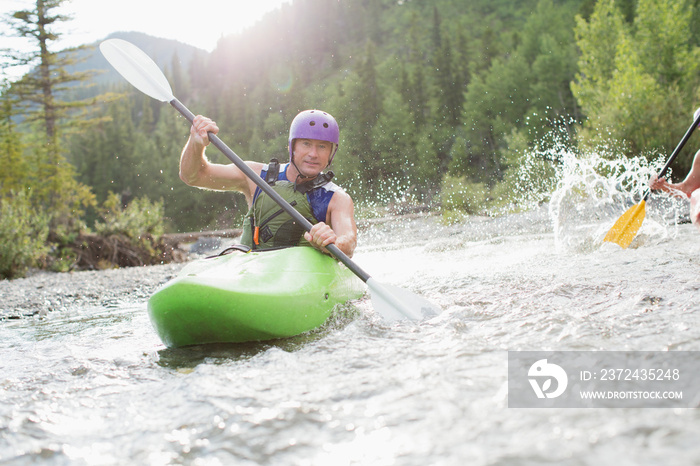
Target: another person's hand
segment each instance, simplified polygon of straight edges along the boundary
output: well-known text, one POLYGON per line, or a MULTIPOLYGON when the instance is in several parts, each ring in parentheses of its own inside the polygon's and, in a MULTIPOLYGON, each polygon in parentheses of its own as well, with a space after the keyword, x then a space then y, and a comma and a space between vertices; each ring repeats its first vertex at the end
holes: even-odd
POLYGON ((650 189, 655 190, 661 190, 670 194, 675 197, 682 198, 690 197, 690 193, 685 192, 683 183, 678 184, 668 183, 665 178, 659 178, 657 173, 650 178, 649 185, 650 189))
POLYGON ((669 183, 667 182, 665 178, 659 178, 657 174, 653 174, 649 181, 649 185, 650 189, 654 190, 658 190, 669 191, 670 187, 669 183))

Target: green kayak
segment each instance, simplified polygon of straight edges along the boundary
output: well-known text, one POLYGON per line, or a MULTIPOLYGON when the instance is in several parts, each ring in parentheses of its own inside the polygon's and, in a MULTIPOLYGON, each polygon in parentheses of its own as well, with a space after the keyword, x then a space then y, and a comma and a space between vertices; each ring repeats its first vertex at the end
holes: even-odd
POLYGON ((210 343, 258 341, 294 336, 313 329, 324 323, 336 305, 361 297, 365 291, 365 284, 342 264, 310 247, 294 247, 285 249, 245 253, 239 252, 196 261, 185 266, 178 275, 157 291, 148 301, 148 312, 154 328, 166 346, 173 347, 210 343))

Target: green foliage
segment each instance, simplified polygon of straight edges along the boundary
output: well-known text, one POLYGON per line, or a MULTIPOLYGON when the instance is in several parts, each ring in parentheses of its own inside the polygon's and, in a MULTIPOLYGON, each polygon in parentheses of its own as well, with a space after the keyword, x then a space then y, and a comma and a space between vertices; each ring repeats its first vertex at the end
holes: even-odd
POLYGON ((95 231, 102 236, 119 235, 125 236, 136 242, 142 241, 148 238, 159 238, 163 233, 163 204, 160 200, 153 202, 146 198, 135 198, 126 207, 122 205, 122 198, 115 193, 110 193, 102 208, 102 220, 95 223, 95 231))
MULTIPOLYGON (((221 127, 220 137, 245 160, 287 159, 286 139, 289 123, 300 110, 319 107, 334 114, 341 126, 341 144, 333 166, 337 182, 348 190, 358 203, 410 198, 423 203, 439 198, 450 212, 480 212, 499 203, 523 205, 525 185, 538 192, 549 186, 552 165, 558 162, 537 156, 551 131, 566 133, 566 144, 598 145, 613 137, 628 155, 670 149, 685 128, 700 95, 700 76, 697 72, 699 33, 695 2, 676 0, 470 0, 329 2, 325 0, 300 0, 271 14, 246 32, 222 38, 211 55, 164 47, 162 42, 151 51, 145 37, 132 38, 162 65, 177 95, 192 111, 213 117, 221 127), (527 183, 523 183, 523 167, 529 167, 527 183), (306 28, 298 29, 298 18, 305 18, 306 28)), ((0 162, 9 168, 0 173, 0 193, 31 186, 36 202, 54 214, 54 224, 66 224, 67 233, 82 227, 76 216, 91 224, 103 213, 95 205, 114 198, 113 191, 126 198, 161 199, 165 226, 180 231, 230 227, 247 208, 242 195, 194 189, 179 181, 177 160, 189 134, 187 122, 168 107, 121 85, 109 91, 125 91, 121 100, 101 104, 102 117, 92 129, 70 134, 59 129, 75 121, 62 117, 54 140, 32 136, 42 128, 25 120, 15 128, 6 116, 19 114, 16 100, 3 101, 0 162), (88 186, 96 195, 91 201, 88 186)), ((215 163, 230 163, 212 148, 206 154, 215 163)), ((690 158, 682 156, 676 169, 686 168, 690 158)))
POLYGON ((557 175, 559 160, 557 160, 557 150, 567 146, 566 142, 561 139, 569 137, 569 133, 560 128, 550 131, 534 148, 529 145, 527 131, 514 129, 506 138, 508 145, 508 149, 503 151, 502 156, 507 166, 502 180, 491 190, 491 196, 489 206, 491 212, 514 212, 527 210, 549 199, 550 195, 554 190, 559 179, 557 175))
POLYGON ((585 21, 582 17, 577 16, 575 31, 577 44, 581 52, 578 62, 577 81, 572 83, 572 89, 579 103, 586 108, 588 112, 596 112, 603 104, 603 99, 599 96, 607 87, 609 82, 612 78, 616 67, 615 63, 618 45, 628 33, 627 27, 623 22, 622 14, 615 6, 614 0, 599 0, 589 21, 585 21))
MULTIPOLYGON (((32 189, 32 203, 50 216, 50 229, 61 235, 83 228, 82 218, 85 209, 94 204, 94 198, 89 187, 77 182, 74 167, 66 161, 62 137, 67 129, 81 125, 82 119, 77 119, 74 112, 92 105, 94 98, 84 101, 68 100, 64 98, 69 86, 88 80, 92 74, 88 72, 71 72, 67 69, 76 63, 75 50, 59 52, 52 51, 52 45, 61 35, 57 27, 68 18, 56 12, 66 0, 36 0, 30 9, 14 11, 9 17, 8 23, 14 35, 30 39, 35 47, 26 51, 17 51, 10 54, 10 66, 33 63, 35 68, 4 90, 4 114, 11 116, 16 107, 20 108, 25 132, 22 146, 10 147, 6 157, 11 165, 6 177, 12 179, 12 187, 22 186, 32 189)), ((21 137, 10 123, 2 131, 8 147, 21 137)))
POLYGON ((76 180, 75 169, 56 148, 51 145, 39 145, 33 144, 27 154, 33 162, 32 166, 30 182, 33 192, 33 202, 49 214, 51 230, 61 235, 79 231, 85 228, 83 219, 86 209, 95 206, 95 197, 90 187, 76 180))
POLYGON ((47 242, 49 218, 44 213, 32 206, 31 198, 23 192, 13 193, 0 198, 0 278, 15 278, 24 276, 28 267, 37 265, 38 261, 48 252, 47 242))
POLYGON ((457 177, 446 175, 443 180, 440 195, 441 208, 444 222, 453 223, 464 219, 466 215, 480 214, 485 211, 488 194, 488 188, 482 183, 477 183, 469 181, 464 177, 457 177))
POLYGON ((141 258, 138 260, 149 262, 160 255, 157 249, 157 244, 164 231, 164 214, 162 201, 151 201, 147 198, 135 198, 124 207, 121 196, 111 192, 100 210, 102 219, 95 222, 95 232, 103 238, 121 238, 125 243, 130 244, 141 258))
POLYGON ((508 53, 489 57, 489 66, 473 76, 467 88, 462 116, 465 132, 459 135, 463 140, 457 150, 452 149, 449 172, 459 176, 465 175, 474 180, 481 180, 492 186, 504 176, 507 162, 501 156, 508 148, 507 135, 514 130, 527 129, 528 143, 531 147, 548 129, 558 125, 563 117, 577 119, 575 102, 568 85, 576 70, 576 52, 572 30, 575 3, 564 2, 555 4, 552 0, 540 0, 533 13, 524 23, 517 38, 512 40, 508 53))
MULTIPOLYGON (((67 0, 35 0, 28 5, 28 9, 14 11, 9 14, 6 22, 12 31, 9 35, 27 38, 33 43, 34 47, 6 53, 10 67, 30 64, 34 67, 20 79, 13 83, 12 91, 21 97, 25 118, 33 122, 40 122, 45 136, 49 154, 52 158, 61 152, 59 145, 59 131, 81 125, 79 120, 70 120, 77 110, 91 107, 96 100, 91 98, 82 100, 65 98, 69 90, 78 83, 87 81, 94 75, 93 71, 79 71, 74 67, 80 60, 78 52, 88 47, 83 46, 58 52, 53 50, 53 43, 61 38, 60 25, 70 18, 58 12, 67 0)), ((83 87, 89 86, 86 82, 83 87)))
POLYGON ((0 171, 0 197, 8 195, 12 192, 19 192, 28 187, 28 173, 29 167, 23 155, 24 146, 21 141, 21 136, 16 129, 16 126, 13 120, 15 116, 17 102, 15 97, 7 91, 8 87, 5 87, 0 105, 0 167, 4 167, 0 171))
MULTIPOLYGON (((266 161, 275 156, 285 161, 287 126, 296 113, 307 108, 322 108, 334 114, 341 125, 341 147, 334 163, 337 181, 359 201, 380 199, 386 202, 410 196, 420 202, 430 202, 439 192, 445 172, 494 186, 503 176, 509 164, 501 155, 508 145, 507 133, 530 123, 529 144, 539 135, 534 126, 570 112, 574 106, 569 86, 575 64, 572 25, 578 1, 525 0, 515 4, 508 2, 439 0, 431 3, 374 1, 330 3, 317 0, 305 0, 274 13, 244 34, 224 38, 210 57, 195 56, 185 69, 174 56, 160 58, 179 98, 194 110, 209 115, 219 123, 222 138, 246 160, 266 161), (287 33, 297 17, 318 18, 317 24, 301 33, 287 33)), ((111 190, 126 195, 163 199, 169 227, 183 231, 221 224, 219 214, 226 211, 229 219, 245 211, 245 200, 240 196, 191 189, 178 179, 176 160, 187 137, 187 125, 169 109, 143 103, 143 97, 130 92, 128 99, 105 107, 111 122, 101 122, 95 130, 72 138, 70 160, 77 165, 81 183, 92 186, 100 203, 111 190)), ((212 149, 207 153, 214 162, 229 163, 212 149)))
MULTIPOLYGON (((626 23, 622 12, 612 0, 599 0, 589 20, 577 17, 576 36, 581 53, 577 78, 572 84, 572 89, 588 119, 581 134, 581 139, 586 145, 595 146, 611 140, 624 143, 620 148, 628 155, 653 154, 657 151, 670 151, 684 132, 697 102, 700 89, 697 73, 697 64, 700 51, 694 44, 691 26, 693 9, 686 0, 638 0, 633 25, 626 23)), ((679 164, 689 166, 689 152, 679 158, 679 164)))

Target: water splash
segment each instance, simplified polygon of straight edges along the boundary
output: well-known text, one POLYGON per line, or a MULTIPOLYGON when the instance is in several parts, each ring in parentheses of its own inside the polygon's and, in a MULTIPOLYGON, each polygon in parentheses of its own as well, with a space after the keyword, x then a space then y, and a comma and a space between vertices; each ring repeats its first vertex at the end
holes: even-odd
MULTIPOLYGON (((648 181, 652 175, 659 172, 664 162, 662 158, 651 161, 642 156, 627 158, 612 153, 610 149, 603 147, 590 151, 576 152, 572 150, 558 150, 557 182, 549 203, 549 211, 558 250, 575 252, 589 252, 601 247, 603 238, 614 223, 628 208, 640 202, 648 188, 648 181)), ((661 193, 652 195, 647 203, 645 220, 631 247, 635 248, 650 242, 658 242, 675 234, 675 226, 687 220, 688 204, 686 200, 677 199, 661 193)))
MULTIPOLYGON (((603 239, 617 219, 630 207, 640 202, 648 189, 648 182, 652 175, 658 173, 667 160, 665 154, 625 157, 614 142, 591 149, 578 149, 563 127, 546 134, 533 148, 510 155, 513 159, 502 183, 492 191, 492 195, 502 195, 504 199, 496 201, 484 216, 465 215, 462 221, 440 223, 438 233, 433 225, 427 232, 415 227, 422 220, 393 219, 389 227, 370 222, 374 227, 366 232, 368 243, 381 243, 385 248, 403 241, 412 244, 428 241, 432 250, 459 249, 470 243, 514 235, 536 234, 554 232, 556 250, 561 253, 588 253, 607 248, 619 248, 616 244, 603 243, 603 239)), ((636 248, 665 241, 677 235, 677 225, 688 222, 688 199, 674 198, 666 193, 654 192, 647 201, 645 220, 630 248, 636 248)), ((403 213, 399 208, 418 205, 424 201, 412 193, 410 181, 392 179, 375 188, 375 194, 356 205, 356 213, 359 219, 375 219, 403 213)), ((348 182, 350 191, 360 191, 364 188, 362 179, 348 182)))

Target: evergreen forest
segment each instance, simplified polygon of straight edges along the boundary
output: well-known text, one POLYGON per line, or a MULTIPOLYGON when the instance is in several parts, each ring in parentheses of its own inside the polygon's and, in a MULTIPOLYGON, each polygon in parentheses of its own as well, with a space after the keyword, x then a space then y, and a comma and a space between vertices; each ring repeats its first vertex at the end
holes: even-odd
MULTIPOLYGON (((549 144, 565 144, 573 151, 600 146, 613 147, 612 156, 657 158, 672 151, 700 103, 700 0, 294 0, 239 34, 222 37, 212 53, 142 35, 119 35, 143 47, 163 68, 176 96, 194 112, 214 118, 221 129, 219 136, 244 160, 288 159, 287 140, 290 121, 301 109, 318 108, 334 114, 341 128, 340 149, 332 167, 337 180, 353 197, 360 211, 390 205, 477 214, 488 213, 492 207, 520 208, 522 192, 515 192, 523 157, 549 144)), ((247 205, 241 194, 204 191, 186 186, 178 177, 178 156, 189 135, 189 124, 166 104, 150 99, 120 80, 93 72, 84 65, 107 69, 92 43, 80 48, 46 56, 38 46, 35 55, 13 58, 33 61, 38 67, 19 81, 3 83, 0 117, 0 242, 23 243, 33 261, 86 232, 127 231, 124 225, 143 224, 150 234, 237 227, 247 205), (13 231, 34 232, 19 239, 13 231), (46 88, 54 90, 48 101, 46 88)), ((49 13, 66 0, 36 0, 36 10, 14 13, 17 32, 37 26, 38 13, 47 12, 56 35, 65 19, 49 13)), ((689 146, 672 167, 677 174, 687 172, 694 152, 689 146)), ((545 185, 555 159, 542 159, 541 179, 531 181, 531 190, 545 185)), ((214 162, 228 163, 212 146, 207 153, 214 162)))

